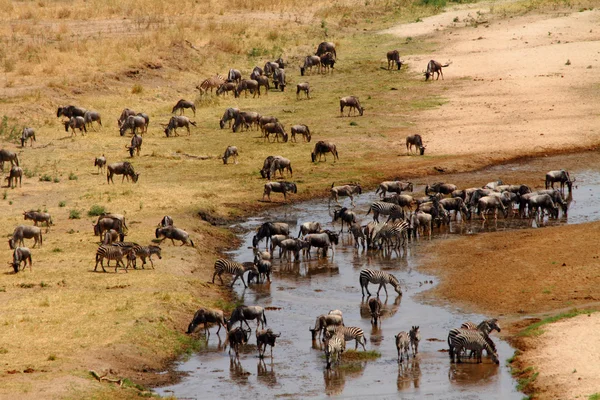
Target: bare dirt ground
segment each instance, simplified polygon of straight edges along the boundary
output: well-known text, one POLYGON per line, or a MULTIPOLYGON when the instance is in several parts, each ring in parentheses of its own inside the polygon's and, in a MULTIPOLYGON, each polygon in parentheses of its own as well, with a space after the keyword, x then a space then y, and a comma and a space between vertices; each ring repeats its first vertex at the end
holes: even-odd
MULTIPOLYGON (((498 6, 479 4, 459 7, 416 23, 393 28, 385 32, 405 37, 423 35, 440 43, 434 57, 404 57, 407 63, 425 66, 430 58, 451 63, 445 70, 445 81, 436 81, 431 84, 452 88, 443 94, 448 102, 440 108, 421 112, 415 122, 430 150, 436 153, 465 154, 465 166, 473 166, 503 157, 510 158, 520 155, 542 155, 576 149, 595 148, 600 138, 597 127, 598 105, 598 85, 597 70, 600 66, 600 11, 562 11, 504 18, 498 6)), ((432 249, 436 255, 424 269, 442 275, 442 283, 428 295, 460 303, 466 307, 512 317, 577 306, 595 307, 598 284, 598 249, 583 244, 596 242, 600 228, 598 223, 531 231, 507 232, 476 236, 461 241, 447 241, 432 249)), ((597 360, 600 355, 596 333, 599 318, 584 316, 552 324, 541 337, 528 341, 521 365, 534 366, 539 375, 533 385, 540 398, 573 398, 590 395, 599 390, 597 360)), ((525 174, 521 180, 536 179, 525 174)))

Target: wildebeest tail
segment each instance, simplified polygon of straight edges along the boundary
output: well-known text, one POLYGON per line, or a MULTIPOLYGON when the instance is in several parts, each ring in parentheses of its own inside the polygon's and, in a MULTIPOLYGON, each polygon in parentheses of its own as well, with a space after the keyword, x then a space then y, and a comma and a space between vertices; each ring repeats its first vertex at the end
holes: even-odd
POLYGON ((267 324, 266 315, 264 311, 264 309, 262 315, 263 324, 265 325, 267 324))
POLYGON ((196 123, 197 122, 191 121, 190 120, 190 124, 192 124, 195 128, 197 126, 196 123))
POLYGON ((190 238, 190 242, 193 248, 194 247, 195 247, 194 243, 190 238))

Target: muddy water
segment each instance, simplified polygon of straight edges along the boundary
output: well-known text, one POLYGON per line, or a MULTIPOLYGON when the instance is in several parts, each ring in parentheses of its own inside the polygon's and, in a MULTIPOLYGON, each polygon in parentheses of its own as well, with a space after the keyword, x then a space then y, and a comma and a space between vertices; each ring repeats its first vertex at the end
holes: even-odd
MULTIPOLYGON (((496 338, 501 363, 499 367, 485 360, 483 364, 450 364, 445 341, 448 330, 468 320, 477 322, 489 316, 464 313, 450 306, 423 305, 415 300, 415 295, 435 285, 436 277, 423 275, 416 270, 423 247, 419 241, 412 242, 406 251, 384 255, 367 253, 353 249, 351 238, 344 234, 334 256, 322 259, 303 260, 297 263, 275 260, 273 282, 244 289, 240 283, 236 284, 235 291, 245 304, 255 304, 278 309, 267 311, 268 326, 282 335, 273 352, 273 359, 258 360, 254 336, 237 361, 229 357, 214 328, 205 348, 177 367, 189 375, 178 385, 156 389, 159 394, 194 399, 232 398, 322 398, 332 395, 348 398, 364 397, 418 399, 427 396, 434 399, 519 399, 523 397, 517 390, 504 361, 513 354, 513 349, 505 342, 496 338), (331 309, 343 310, 345 325, 362 327, 368 339, 367 348, 381 352, 379 359, 347 367, 335 367, 327 372, 319 344, 312 342, 309 329, 318 314, 326 313, 331 309), (366 267, 383 269, 396 275, 401 280, 404 295, 397 298, 392 288, 388 297, 382 292, 382 299, 385 303, 385 312, 380 328, 372 328, 369 314, 362 300, 358 279, 359 271, 366 267), (398 366, 394 337, 400 330, 408 331, 412 325, 420 325, 422 338, 418 357, 398 366)), ((600 174, 582 167, 577 170, 578 186, 567 217, 552 221, 504 220, 483 224, 479 221, 451 223, 450 229, 435 235, 432 240, 441 240, 455 233, 472 234, 482 231, 493 231, 597 220, 600 200, 594 195, 600 193, 600 174)), ((249 220, 241 226, 252 231, 267 219, 289 222, 294 234, 298 231, 296 224, 308 221, 326 222, 331 229, 331 219, 326 201, 321 200, 294 205, 249 220)), ((547 162, 537 166, 535 162, 491 168, 474 175, 480 181, 506 172, 527 174, 548 168, 547 162)), ((229 256, 241 262, 252 260, 251 242, 252 232, 243 236, 244 244, 229 256)), ((376 196, 370 193, 360 197, 356 207, 357 215, 363 215, 376 196)), ((349 342, 348 348, 354 348, 354 342, 349 342)), ((564 156, 559 159, 569 165, 564 156)))

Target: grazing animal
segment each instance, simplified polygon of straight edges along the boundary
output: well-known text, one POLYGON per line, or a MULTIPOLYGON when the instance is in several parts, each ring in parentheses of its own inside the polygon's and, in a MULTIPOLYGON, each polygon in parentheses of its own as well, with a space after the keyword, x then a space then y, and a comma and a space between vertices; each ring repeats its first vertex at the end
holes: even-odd
POLYGON ((300 92, 304 92, 308 100, 310 97, 310 86, 308 82, 304 82, 297 84, 297 99, 299 96, 300 92))
POLYGON ((279 142, 279 137, 281 136, 284 143, 288 142, 288 135, 285 131, 283 125, 279 122, 275 122, 273 123, 269 123, 265 124, 262 128, 265 135, 263 140, 267 140, 270 142, 269 136, 272 134, 275 136, 274 143, 275 141, 279 142))
POLYGON ((96 157, 94 161, 94 166, 98 167, 98 173, 99 173, 105 169, 106 162, 107 162, 106 158, 103 153, 103 155, 100 157, 96 157))
POLYGON ((165 215, 161 220, 158 226, 159 227, 166 227, 173 226, 174 224, 173 218, 171 216, 167 215, 165 215))
MULTIPOLYGON (((272 271, 272 265, 270 261, 268 260, 262 259, 258 259, 260 260, 255 260, 254 263, 258 272, 257 277, 256 275, 258 283, 259 283, 262 275, 263 281, 267 280, 265 281, 271 282, 270 275, 272 271)), ((270 253, 267 252, 269 255, 270 257, 270 253)))
POLYGON ((260 326, 264 329, 267 322, 264 308, 259 306, 251 306, 241 305, 234 309, 228 322, 227 321, 228 327, 232 327, 235 323, 240 322, 240 328, 244 322, 249 329, 248 320, 257 320, 257 331, 260 326))
POLYGON ((349 229, 353 236, 354 240, 354 245, 357 249, 361 244, 363 249, 365 248, 365 240, 366 238, 361 225, 357 223, 352 223, 349 229))
POLYGON ((86 111, 83 118, 85 123, 88 127, 93 128, 93 122, 97 122, 100 127, 102 126, 101 117, 100 113, 99 112, 90 110, 91 111, 86 111))
POLYGON ((250 129, 254 123, 258 130, 261 115, 256 112, 245 112, 241 111, 236 118, 232 127, 232 132, 237 132, 241 126, 247 128, 245 129, 250 129))
POLYGON ((375 193, 376 194, 380 192, 380 197, 384 198, 387 192, 395 193, 399 194, 404 191, 409 191, 413 192, 413 186, 412 182, 404 182, 396 180, 397 181, 387 181, 381 182, 375 193))
POLYGON ((334 158, 334 163, 336 159, 339 160, 339 156, 337 150, 336 145, 330 142, 322 141, 318 141, 315 145, 314 149, 311 154, 311 158, 312 162, 321 161, 321 156, 325 157, 325 163, 326 161, 326 153, 331 153, 334 158))
POLYGON ((11 264, 15 273, 18 273, 20 269, 21 263, 23 263, 23 270, 25 270, 27 265, 27 261, 29 261, 30 271, 32 270, 32 258, 30 249, 25 247, 16 247, 13 252, 13 260, 11 264))
POLYGON ((225 123, 229 121, 229 127, 231 127, 231 120, 235 121, 237 118, 239 114, 240 110, 237 108, 227 108, 224 113, 223 116, 220 121, 220 128, 223 129, 225 124, 225 123))
POLYGON ((264 358, 264 354, 266 350, 267 345, 271 346, 271 359, 273 356, 273 347, 275 347, 276 338, 280 337, 282 333, 276 334, 270 329, 264 330, 256 331, 257 349, 258 347, 259 357, 260 359, 264 358))
POLYGON ((428 195, 431 193, 437 193, 445 195, 449 195, 457 189, 456 185, 452 184, 437 182, 431 185, 427 185, 425 189, 425 194, 428 195))
POLYGON ((560 185, 560 191, 564 192, 565 184, 567 187, 570 194, 572 190, 572 183, 576 180, 571 180, 570 176, 568 172, 564 170, 557 170, 555 171, 550 171, 546 174, 545 183, 545 188, 547 189, 551 188, 554 189, 554 183, 559 181, 560 185))
POLYGON ((361 106, 358 98, 354 96, 348 96, 340 98, 340 110, 342 117, 343 115, 343 111, 345 107, 348 107, 349 111, 348 112, 348 116, 350 116, 350 112, 351 110, 358 111, 361 117, 362 115, 363 117, 364 110, 365 109, 361 106))
POLYGON ((286 80, 285 71, 283 68, 278 68, 274 70, 273 75, 273 82, 276 90, 277 89, 278 89, 283 92, 285 88, 286 84, 286 80))
POLYGON ((12 167, 13 166, 19 166, 19 161, 17 153, 4 149, 0 149, 0 160, 1 170, 3 173, 4 169, 4 163, 6 162, 10 162, 12 167))
POLYGON ((416 203, 413 197, 409 195, 403 194, 398 194, 391 197, 385 197, 382 199, 384 202, 388 202, 393 203, 398 205, 404 209, 406 209, 410 210, 415 203, 416 203))
POLYGON ((250 79, 255 80, 256 80, 257 77, 265 75, 264 74, 264 70, 258 66, 255 66, 252 71, 250 75, 250 79))
POLYGON ((270 89, 269 77, 262 75, 257 77, 254 79, 257 83, 258 81, 258 90, 260 93, 260 88, 262 85, 265 89, 265 93, 267 96, 270 89))
POLYGON ((272 76, 275 70, 281 67, 283 68, 279 63, 271 61, 267 61, 265 64, 264 68, 264 72, 266 76, 272 76))
POLYGON ((126 146, 129 152, 131 158, 132 157, 134 156, 134 151, 139 157, 143 140, 141 136, 137 134, 136 134, 132 137, 130 146, 126 146))
POLYGON ((189 242, 192 247, 195 247, 194 243, 189 237, 188 233, 182 229, 171 226, 166 227, 162 227, 155 230, 155 237, 158 239, 162 238, 159 243, 161 243, 166 239, 171 239, 173 246, 175 240, 181 241, 181 247, 189 242))
POLYGON ((33 141, 36 141, 35 133, 34 129, 29 127, 25 127, 22 132, 21 141, 21 147, 25 147, 25 143, 29 138, 30 142, 30 147, 32 147, 33 143, 33 141))
POLYGON ((179 136, 177 132, 177 128, 186 128, 187 132, 188 132, 188 136, 191 135, 190 130, 190 124, 196 127, 196 122, 192 121, 187 117, 183 116, 174 116, 170 119, 168 124, 164 125, 165 129, 164 131, 167 137, 170 137, 172 131, 176 135, 174 136, 179 136))
POLYGON ((291 128, 291 137, 292 141, 296 142, 296 134, 301 134, 306 142, 310 142, 311 140, 311 134, 309 129, 307 125, 301 124, 299 125, 293 125, 291 128))
POLYGON ((336 62, 336 60, 334 56, 331 52, 328 52, 321 56, 320 57, 321 67, 321 71, 322 73, 326 72, 330 70, 332 71, 336 62))
POLYGON ((377 201, 372 203, 367 213, 367 216, 373 210, 373 220, 378 223, 379 221, 379 215, 387 215, 389 216, 388 220, 403 219, 404 217, 404 213, 403 209, 399 205, 391 203, 381 201, 377 201))
POLYGON ((405 354, 408 362, 409 356, 410 336, 406 331, 402 331, 397 335, 395 335, 397 351, 398 353, 398 362, 402 362, 405 354))
POLYGON ((341 221, 341 225, 340 234, 343 230, 343 225, 345 221, 348 227, 349 228, 351 224, 355 223, 357 220, 356 214, 345 207, 344 207, 338 210, 334 210, 334 216, 332 222, 335 223, 339 218, 341 221))
POLYGON ((200 308, 195 313, 192 320, 188 326, 186 334, 192 334, 199 324, 204 324, 205 336, 210 336, 209 323, 216 323, 218 326, 217 335, 219 334, 221 327, 226 328, 226 324, 223 311, 221 310, 204 308, 200 308))
POLYGON ((402 291, 399 282, 396 277, 384 271, 369 269, 363 269, 360 273, 359 280, 363 297, 365 288, 369 297, 371 294, 368 289, 368 283, 379 284, 379 287, 377 293, 378 297, 381 289, 383 287, 387 296, 388 295, 387 291, 386 284, 392 285, 398 295, 402 295, 402 291))
POLYGON ((277 170, 282 178, 284 170, 286 170, 290 173, 290 177, 294 176, 293 175, 293 171, 291 165, 291 161, 288 159, 281 156, 275 156, 271 162, 270 171, 268 176, 275 178, 277 170))
POLYGON ((62 107, 58 107, 57 114, 57 118, 61 116, 62 115, 68 118, 75 117, 73 116, 78 116, 82 117, 85 115, 86 109, 84 109, 80 107, 70 105, 68 106, 62 107))
POLYGON ((371 323, 376 326, 381 315, 381 311, 383 306, 381 301, 378 296, 375 298, 370 298, 368 301, 368 306, 370 311, 371 317, 371 323))
MULTIPOLYGON (((328 250, 331 246, 333 254, 334 253, 334 249, 333 245, 339 245, 339 234, 326 230, 318 233, 310 234, 306 235, 304 239, 309 243, 306 249, 306 254, 310 256, 311 247, 315 247, 318 249, 322 249, 322 256, 327 257, 328 250)), ((318 250, 317 255, 318 257, 318 250)))
POLYGON ((77 116, 76 117, 72 117, 68 120, 64 122, 65 130, 67 132, 68 132, 70 127, 72 131, 71 136, 75 135, 75 129, 79 129, 81 134, 82 135, 87 132, 85 121, 83 117, 77 116))
POLYGON ((183 115, 185 109, 188 108, 192 110, 194 114, 195 117, 196 113, 196 107, 194 103, 194 102, 182 99, 180 99, 172 109, 172 113, 174 113, 178 110, 180 111, 180 115, 183 115))
POLYGON ((249 90, 253 95, 254 99, 258 93, 258 97, 260 97, 260 87, 257 80, 244 79, 240 82, 235 90, 234 94, 237 99, 243 90, 246 98, 249 90))
POLYGON ((23 216, 24 214, 24 220, 33 220, 34 222, 34 226, 38 226, 38 222, 41 223, 45 223, 48 228, 53 222, 50 214, 45 212, 41 212, 35 211, 31 210, 33 211, 24 211, 23 216))
POLYGON ((119 128, 120 128, 127 119, 130 116, 134 116, 138 114, 135 111, 128 108, 125 108, 120 115, 119 119, 117 120, 119 128))
MULTIPOLYGON (((493 319, 484 320, 478 325, 471 322, 466 322, 461 325, 461 329, 467 329, 476 330, 480 332, 493 350, 493 351, 497 352, 496 347, 489 335, 494 329, 498 332, 501 332, 501 329, 497 321, 494 317, 493 319)), ((472 351, 470 355, 470 359, 472 357, 474 352, 472 351)))
POLYGON ((398 50, 387 51, 387 59, 388 67, 387 65, 388 70, 392 68, 393 68, 394 64, 398 65, 396 66, 399 71, 403 62, 400 60, 400 56, 398 50))
POLYGON ((16 166, 12 166, 8 177, 4 178, 8 181, 7 187, 11 187, 12 188, 16 187, 17 181, 17 179, 19 183, 19 187, 22 187, 22 183, 23 169, 20 167, 16 166))
POLYGON ((264 126, 269 123, 274 123, 279 122, 277 117, 272 116, 268 116, 262 115, 259 119, 259 126, 261 130, 261 131, 264 135, 264 126))
POLYGON ((365 344, 366 344, 366 340, 363 329, 356 327, 351 327, 330 325, 326 327, 325 334, 325 339, 328 339, 336 335, 340 335, 343 336, 346 342, 354 340, 355 342, 355 350, 357 350, 359 344, 362 346, 364 351, 366 351, 365 344))
POLYGON ((444 80, 442 69, 444 67, 448 67, 450 64, 450 62, 444 65, 441 64, 441 63, 431 59, 427 65, 427 69, 424 72, 425 77, 426 81, 431 77, 433 81, 433 74, 437 72, 437 76, 436 80, 440 80, 439 79, 440 74, 444 80))
POLYGON ((222 286, 224 283, 222 278, 222 274, 225 273, 231 274, 235 277, 232 281, 230 286, 232 287, 237 279, 240 278, 245 288, 248 288, 243 278, 244 273, 255 268, 253 264, 246 266, 236 262, 224 259, 218 259, 214 265, 214 272, 212 282, 213 283, 216 276, 218 276, 221 281, 222 286))
POLYGON ((153 262, 152 255, 156 254, 160 260, 162 259, 161 252, 161 247, 153 245, 145 246, 140 246, 138 245, 133 247, 134 254, 142 260, 142 269, 146 264, 146 258, 148 258, 153 270, 154 268, 153 262))
POLYGON ((228 73, 228 75, 227 80, 231 82, 237 82, 238 84, 241 82, 242 76, 240 71, 236 69, 230 69, 228 73))
POLYGON ((407 245, 408 235, 410 225, 408 221, 400 220, 402 221, 391 222, 387 222, 375 235, 372 240, 372 246, 376 248, 382 249, 385 244, 388 249, 392 247, 396 248, 407 245))
POLYGON ((270 179, 271 177, 271 166, 273 162, 273 160, 277 157, 282 157, 280 156, 269 156, 264 160, 263 164, 263 168, 260 171, 260 173, 262 178, 270 179))
POLYGON ((421 339, 420 331, 419 330, 419 326, 412 326, 412 327, 409 333, 410 338, 410 342, 412 350, 413 356, 414 358, 418 353, 418 346, 421 339))
MULTIPOLYGON (((208 92, 209 88, 212 93, 215 87, 221 89, 222 85, 226 83, 226 79, 222 76, 218 74, 214 76, 206 79, 198 85, 196 87, 202 95, 208 92)), ((220 93, 217 89, 217 95, 220 93)))
POLYGON ((452 198, 445 198, 440 200, 440 205, 442 205, 446 211, 454 211, 457 218, 460 213, 463 219, 471 219, 471 212, 461 197, 454 197, 452 198))
POLYGON ((359 183, 354 184, 350 184, 339 186, 334 186, 333 182, 331 187, 330 194, 329 203, 334 199, 339 206, 339 197, 350 197, 351 201, 351 205, 354 206, 353 196, 354 194, 358 195, 362 194, 362 188, 359 183))
POLYGON ((127 267, 124 265, 122 260, 124 256, 128 255, 130 251, 124 253, 122 248, 117 246, 107 245, 102 245, 97 248, 96 254, 96 264, 94 270, 96 272, 98 263, 101 265, 103 272, 107 272, 103 264, 103 260, 107 258, 107 267, 109 267, 111 259, 116 261, 115 269, 115 273, 117 272, 119 265, 127 271, 127 267))
POLYGON ((300 239, 294 238, 288 238, 290 239, 285 239, 279 242, 280 252, 280 259, 283 252, 288 260, 291 261, 291 254, 293 251, 294 257, 294 261, 298 261, 300 257, 300 250, 304 249, 309 247, 310 243, 311 242, 300 239))
POLYGON ((407 136, 406 138, 406 142, 407 154, 408 154, 412 151, 412 147, 415 146, 415 149, 418 149, 420 155, 424 155, 425 150, 427 146, 424 146, 422 142, 422 137, 418 134, 414 134, 416 135, 407 136))
POLYGON ((140 174, 135 172, 132 165, 129 162, 125 161, 126 162, 112 163, 107 166, 107 183, 113 182, 114 185, 113 175, 123 175, 122 183, 126 177, 129 180, 130 177, 135 184, 137 182, 140 174))
POLYGON ((113 229, 109 229, 104 232, 104 239, 102 240, 102 244, 107 245, 119 241, 119 233, 118 231, 113 229))
POLYGON ((114 218, 106 217, 99 217, 97 224, 93 225, 94 229, 94 234, 101 237, 105 231, 114 230, 118 232, 119 234, 123 236, 121 239, 124 239, 123 221, 114 218))
POLYGON ((315 54, 320 57, 321 56, 329 52, 331 52, 336 59, 337 57, 335 46, 335 44, 331 42, 321 42, 318 46, 317 50, 315 54))
POLYGON ((271 192, 278 193, 282 193, 284 196, 284 202, 287 202, 287 193, 297 193, 297 188, 296 184, 292 182, 280 181, 276 182, 270 181, 264 185, 264 191, 262 199, 264 201, 265 196, 267 196, 268 200, 271 201, 271 197, 270 196, 271 192))
POLYGON ((497 220, 497 213, 499 209, 503 212, 505 218, 509 217, 508 216, 508 211, 505 207, 500 197, 494 196, 483 196, 478 201, 477 215, 481 215, 481 216, 484 221, 486 220, 485 216, 488 211, 493 210, 494 212, 494 219, 497 220))
POLYGON ((320 223, 318 222, 304 222, 300 227, 297 238, 303 237, 308 234, 313 233, 317 233, 321 231, 322 227, 320 223))
POLYGON ((545 212, 546 210, 551 217, 558 218, 559 210, 555 204, 552 198, 549 194, 542 194, 540 195, 534 195, 528 198, 528 204, 530 212, 532 218, 538 215, 537 214, 538 210, 540 210, 540 215, 543 219, 544 210, 545 212))
POLYGON ((279 222, 265 222, 257 229, 257 233, 253 238, 253 247, 257 249, 259 242, 266 238, 266 244, 268 248, 269 240, 273 235, 284 235, 287 237, 289 234, 289 226, 287 223, 279 222))
POLYGON ((237 87, 237 84, 234 82, 225 82, 219 86, 216 92, 217 96, 218 96, 225 93, 234 92, 234 94, 237 87))
POLYGON ((9 245, 10 249, 14 249, 17 245, 23 247, 25 238, 29 239, 33 238, 34 242, 33 249, 39 243, 40 248, 43 242, 42 237, 42 232, 40 228, 35 226, 31 226, 19 225, 14 229, 13 234, 9 240, 9 245))
POLYGON ((128 116, 125 120, 120 126, 119 132, 121 136, 124 136, 128 129, 131 133, 135 135, 138 128, 139 128, 142 135, 147 132, 148 125, 148 121, 143 115, 137 114, 139 115, 132 115, 128 116))
POLYGON ((312 340, 316 340, 318 334, 320 339, 325 332, 328 326, 344 326, 343 319, 342 315, 332 314, 321 314, 316 319, 314 328, 309 328, 310 333, 311 331, 312 340))
POLYGON ((475 352, 476 360, 477 364, 482 362, 482 353, 484 349, 492 359, 494 363, 499 364, 497 353, 490 345, 481 332, 477 330, 459 328, 450 330, 447 341, 449 346, 449 355, 452 363, 454 361, 456 355, 456 362, 461 363, 461 355, 464 350, 470 350, 475 352))
POLYGON ((239 358, 239 349, 240 345, 248 344, 249 333, 250 335, 251 330, 245 330, 239 326, 235 328, 228 331, 228 341, 230 346, 229 353, 231 355, 231 349, 234 348, 236 358, 239 358))
POLYGON ((232 156, 234 160, 234 164, 237 164, 238 150, 236 146, 228 146, 226 149, 224 154, 222 158, 224 164, 228 164, 228 159, 232 156))
POLYGON ((342 355, 345 350, 345 341, 343 335, 336 335, 331 338, 325 343, 325 352, 327 365, 326 368, 328 371, 331 367, 332 362, 340 363, 342 355))
POLYGON ((301 75, 301 77, 305 75, 307 71, 311 71, 312 73, 312 68, 316 66, 318 71, 320 71, 321 64, 321 60, 319 56, 313 55, 315 56, 308 56, 305 58, 304 63, 302 67, 300 67, 301 75))

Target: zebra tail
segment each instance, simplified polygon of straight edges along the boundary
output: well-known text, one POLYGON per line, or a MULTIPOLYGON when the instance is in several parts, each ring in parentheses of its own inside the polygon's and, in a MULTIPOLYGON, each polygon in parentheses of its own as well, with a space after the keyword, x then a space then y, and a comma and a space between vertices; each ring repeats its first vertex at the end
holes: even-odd
POLYGON ((263 315, 262 313, 263 321, 264 325, 265 325, 267 324, 266 315, 263 309, 263 315))
POLYGON ((371 211, 372 207, 371 209, 370 207, 366 215, 369 215, 371 211))

